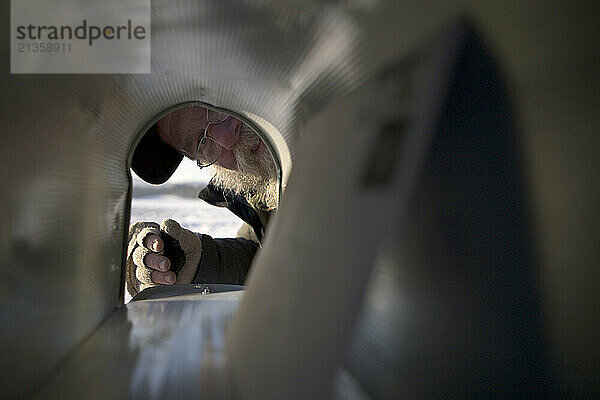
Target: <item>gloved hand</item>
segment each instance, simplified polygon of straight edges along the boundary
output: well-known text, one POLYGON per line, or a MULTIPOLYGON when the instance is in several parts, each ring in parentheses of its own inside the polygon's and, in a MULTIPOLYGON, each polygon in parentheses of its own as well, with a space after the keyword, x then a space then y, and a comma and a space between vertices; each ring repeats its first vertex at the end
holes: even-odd
POLYGON ((181 227, 174 219, 164 219, 160 226, 153 222, 137 222, 131 225, 129 233, 126 267, 126 287, 132 297, 147 287, 155 286, 159 284, 170 285, 174 283, 191 283, 197 271, 202 252, 202 247, 200 235, 181 227))

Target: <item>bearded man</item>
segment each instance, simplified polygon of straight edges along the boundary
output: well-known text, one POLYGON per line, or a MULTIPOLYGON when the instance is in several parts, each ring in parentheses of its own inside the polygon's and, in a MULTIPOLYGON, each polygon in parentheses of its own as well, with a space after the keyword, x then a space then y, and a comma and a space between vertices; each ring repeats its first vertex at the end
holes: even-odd
POLYGON ((131 167, 141 179, 154 184, 164 183, 174 172, 184 156, 196 161, 200 168, 211 167, 216 172, 208 186, 201 191, 198 197, 212 205, 228 208, 245 222, 238 232, 238 237, 229 239, 214 239, 208 235, 191 232, 172 219, 163 220, 160 225, 153 222, 136 222, 130 226, 127 259, 126 286, 132 297, 147 287, 177 283, 214 283, 243 284, 269 218, 276 208, 278 201, 278 179, 276 166, 265 144, 251 128, 234 117, 199 106, 191 106, 171 112, 161 119, 147 132, 135 150, 131 167))

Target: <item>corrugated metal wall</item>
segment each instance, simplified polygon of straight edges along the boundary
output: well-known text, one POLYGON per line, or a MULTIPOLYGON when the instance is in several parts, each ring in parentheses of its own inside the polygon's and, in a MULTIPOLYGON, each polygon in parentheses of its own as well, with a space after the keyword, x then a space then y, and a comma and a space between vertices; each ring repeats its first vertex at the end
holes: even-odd
MULTIPOLYGON (((0 38, 6 59, 1 63, 3 128, 0 138, 2 201, 0 208, 1 299, 0 338, 3 348, 0 388, 6 398, 29 393, 122 302, 121 269, 129 203, 127 162, 132 146, 145 124, 171 105, 192 100, 204 101, 243 114, 273 135, 278 151, 295 155, 299 144, 298 130, 313 113, 359 85, 390 62, 404 57, 460 15, 470 16, 504 69, 520 126, 538 242, 542 257, 541 278, 545 314, 554 353, 574 393, 599 392, 591 386, 598 370, 598 316, 591 305, 598 302, 596 284, 598 217, 595 207, 599 199, 597 175, 599 83, 597 3, 578 5, 560 2, 524 5, 519 2, 451 2, 351 1, 342 3, 279 1, 157 1, 152 1, 152 75, 10 75, 8 58, 9 34, 0 38)), ((10 26, 8 1, 1 6, 6 34, 10 26)))

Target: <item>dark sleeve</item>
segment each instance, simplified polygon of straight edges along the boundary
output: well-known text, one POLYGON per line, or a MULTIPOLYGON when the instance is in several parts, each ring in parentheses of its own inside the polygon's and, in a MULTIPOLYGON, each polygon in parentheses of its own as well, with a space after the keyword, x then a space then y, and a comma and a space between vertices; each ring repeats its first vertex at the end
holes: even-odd
POLYGON ((208 235, 201 235, 202 247, 202 254, 198 270, 194 278, 193 283, 217 283, 243 285, 250 267, 253 258, 259 244, 248 240, 240 238, 230 239, 214 239, 208 235))

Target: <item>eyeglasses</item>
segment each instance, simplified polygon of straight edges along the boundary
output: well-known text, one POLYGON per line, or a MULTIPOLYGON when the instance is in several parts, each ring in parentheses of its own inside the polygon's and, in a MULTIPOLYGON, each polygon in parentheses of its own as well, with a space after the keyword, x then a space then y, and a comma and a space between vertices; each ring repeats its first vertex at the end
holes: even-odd
POLYGON ((198 168, 204 168, 212 165, 221 157, 221 147, 215 140, 213 137, 208 135, 208 130, 211 125, 215 125, 223 122, 231 116, 221 112, 206 109, 206 117, 207 123, 202 137, 199 142, 196 155, 198 168))

